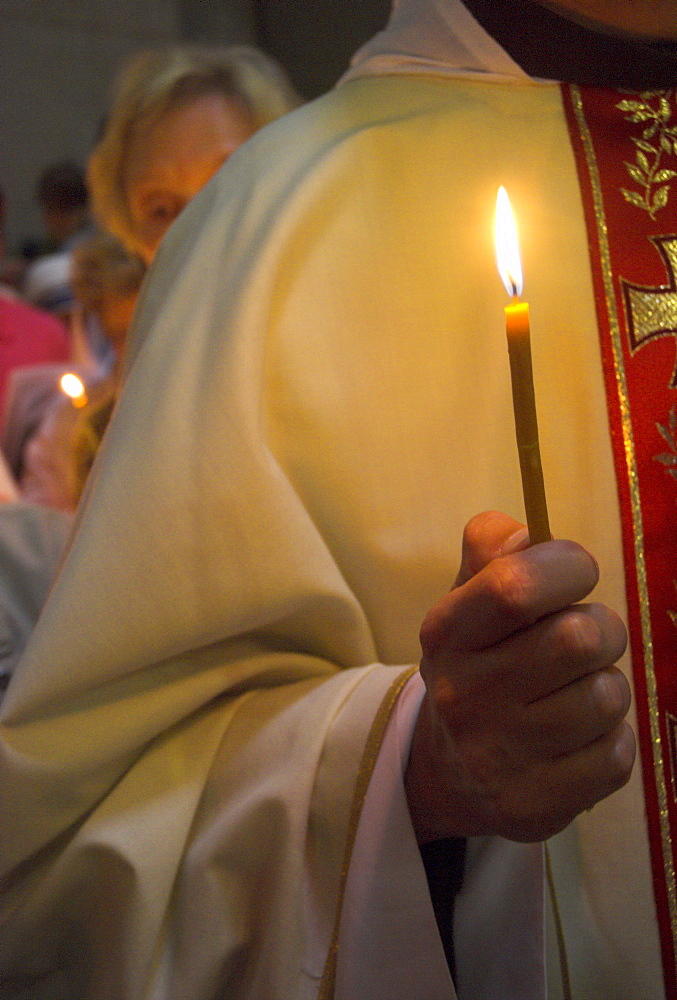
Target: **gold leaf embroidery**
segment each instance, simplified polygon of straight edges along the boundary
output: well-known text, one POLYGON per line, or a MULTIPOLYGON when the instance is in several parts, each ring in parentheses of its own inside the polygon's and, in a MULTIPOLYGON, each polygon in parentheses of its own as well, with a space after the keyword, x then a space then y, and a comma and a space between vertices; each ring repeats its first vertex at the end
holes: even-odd
POLYGON ((669 91, 639 94, 639 99, 622 101, 616 105, 617 109, 626 113, 625 120, 643 126, 640 136, 631 136, 635 149, 635 163, 624 162, 631 180, 638 186, 639 190, 620 189, 626 201, 649 214, 653 220, 659 211, 668 205, 671 183, 677 175, 677 170, 665 166, 665 157, 677 157, 677 126, 671 124, 675 99, 675 91, 669 91))
POLYGON ((665 426, 659 423, 656 424, 658 431, 671 450, 655 456, 655 459, 665 466, 667 471, 673 478, 677 479, 677 404, 672 407, 670 411, 667 425, 665 426))

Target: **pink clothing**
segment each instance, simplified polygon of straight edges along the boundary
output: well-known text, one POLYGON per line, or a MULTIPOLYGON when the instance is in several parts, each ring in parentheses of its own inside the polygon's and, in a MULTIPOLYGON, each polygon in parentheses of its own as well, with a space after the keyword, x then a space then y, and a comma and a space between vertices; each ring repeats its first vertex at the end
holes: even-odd
POLYGON ((11 372, 17 367, 54 362, 67 362, 70 357, 70 345, 66 329, 60 321, 50 315, 19 300, 0 294, 0 428, 4 420, 7 387, 11 372))

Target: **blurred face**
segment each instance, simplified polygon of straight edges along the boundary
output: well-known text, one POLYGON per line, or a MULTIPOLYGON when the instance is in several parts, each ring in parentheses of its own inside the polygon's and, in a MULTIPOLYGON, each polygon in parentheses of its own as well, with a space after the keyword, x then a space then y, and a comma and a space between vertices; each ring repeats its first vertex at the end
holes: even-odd
POLYGON ((238 102, 217 94, 207 94, 167 112, 150 126, 140 126, 134 133, 125 159, 123 180, 131 219, 141 254, 146 262, 150 263, 165 232, 184 207, 207 182, 238 146, 253 134, 255 129, 248 111, 238 102))
POLYGON ((677 3, 673 0, 539 0, 542 5, 558 11, 584 24, 600 26, 613 32, 643 37, 648 39, 677 41, 677 3))

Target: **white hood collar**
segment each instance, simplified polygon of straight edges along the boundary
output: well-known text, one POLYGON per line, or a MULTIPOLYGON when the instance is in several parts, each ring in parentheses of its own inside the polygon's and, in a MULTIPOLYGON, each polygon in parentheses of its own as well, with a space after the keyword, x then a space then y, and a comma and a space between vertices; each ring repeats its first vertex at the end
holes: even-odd
POLYGON ((494 80, 528 82, 530 78, 482 27, 459 0, 394 0, 389 24, 354 55, 349 69, 340 82, 362 76, 396 73, 411 73, 475 77, 494 80))

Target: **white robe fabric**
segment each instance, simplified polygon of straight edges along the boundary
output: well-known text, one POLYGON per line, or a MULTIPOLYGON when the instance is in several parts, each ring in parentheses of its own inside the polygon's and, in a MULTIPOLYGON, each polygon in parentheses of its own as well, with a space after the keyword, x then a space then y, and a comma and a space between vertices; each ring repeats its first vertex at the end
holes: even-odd
MULTIPOLYGON (((497 186, 506 184, 522 224, 526 293, 531 302, 543 453, 553 530, 588 545, 604 567, 598 597, 622 611, 624 600, 614 479, 582 213, 558 90, 552 85, 427 73, 360 77, 256 134, 191 204, 165 240, 140 304, 124 391, 95 470, 66 563, 3 703, 0 856, 5 885, 0 936, 0 979, 11 997, 217 998, 367 997, 453 997, 403 796, 401 776, 416 703, 417 636, 421 620, 456 575, 462 525, 481 508, 522 515, 503 326, 504 297, 492 256, 491 219, 497 186), (423 927, 429 980, 406 978, 423 927), (410 887, 411 911, 387 904, 401 878, 410 887)), ((663 997, 639 773, 627 787, 574 824, 552 846, 574 990, 584 1000, 656 1000, 663 997)), ((468 874, 457 915, 460 1000, 543 997, 540 848, 489 840, 470 843, 468 874)))

